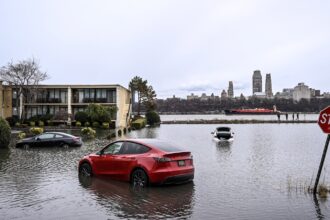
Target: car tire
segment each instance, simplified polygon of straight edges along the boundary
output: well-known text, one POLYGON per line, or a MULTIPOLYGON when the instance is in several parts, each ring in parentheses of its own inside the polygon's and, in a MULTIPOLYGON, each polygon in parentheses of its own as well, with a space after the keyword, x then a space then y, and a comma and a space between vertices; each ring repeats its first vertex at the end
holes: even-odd
POLYGON ((149 182, 149 180, 148 176, 144 170, 142 169, 138 169, 134 170, 131 176, 131 184, 135 187, 144 187, 148 186, 149 182))
POLYGON ((92 176, 92 168, 89 163, 85 162, 84 163, 80 165, 79 170, 79 174, 81 175, 88 176, 92 176))
POLYGON ((62 148, 67 149, 69 148, 69 145, 65 143, 64 142, 61 146, 62 148))
POLYGON ((23 150, 24 149, 26 150, 30 148, 29 144, 24 144, 23 146, 23 150))

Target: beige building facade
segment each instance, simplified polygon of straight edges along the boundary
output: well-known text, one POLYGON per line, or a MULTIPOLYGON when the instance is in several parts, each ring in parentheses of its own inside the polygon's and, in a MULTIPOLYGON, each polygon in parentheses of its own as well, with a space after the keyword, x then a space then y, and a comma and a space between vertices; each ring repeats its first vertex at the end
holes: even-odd
POLYGON ((125 128, 129 126, 129 122, 131 115, 131 91, 122 86, 117 84, 91 85, 39 85, 33 95, 28 98, 17 97, 17 90, 11 86, 0 83, 0 115, 4 118, 15 116, 20 117, 24 111, 27 119, 35 116, 50 115, 67 115, 67 122, 70 123, 72 119, 77 112, 82 111, 91 103, 100 104, 104 106, 116 106, 118 110, 114 120, 116 128, 125 128))
POLYGON ((2 81, 0 81, 0 117, 4 118, 11 117, 12 115, 12 88, 9 86, 7 86, 3 85, 2 81))

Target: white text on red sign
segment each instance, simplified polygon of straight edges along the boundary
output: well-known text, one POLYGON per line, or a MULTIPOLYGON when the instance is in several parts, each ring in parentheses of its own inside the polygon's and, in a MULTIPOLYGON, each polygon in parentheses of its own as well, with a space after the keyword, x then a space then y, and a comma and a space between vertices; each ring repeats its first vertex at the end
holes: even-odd
POLYGON ((321 114, 321 116, 319 122, 322 124, 326 124, 326 123, 330 125, 330 114, 325 113, 321 114))

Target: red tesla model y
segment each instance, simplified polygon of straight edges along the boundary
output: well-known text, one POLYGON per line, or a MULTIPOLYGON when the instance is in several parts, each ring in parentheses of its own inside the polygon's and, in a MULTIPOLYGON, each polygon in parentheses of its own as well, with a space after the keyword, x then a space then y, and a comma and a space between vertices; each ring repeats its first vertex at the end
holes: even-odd
POLYGON ((193 158, 191 152, 182 150, 178 147, 172 144, 156 139, 130 139, 126 140, 121 140, 111 143, 98 152, 85 156, 79 161, 79 174, 88 176, 95 175, 97 176, 104 175, 120 180, 129 181, 135 186, 146 186, 149 184, 171 184, 188 182, 193 180, 194 176, 193 158))

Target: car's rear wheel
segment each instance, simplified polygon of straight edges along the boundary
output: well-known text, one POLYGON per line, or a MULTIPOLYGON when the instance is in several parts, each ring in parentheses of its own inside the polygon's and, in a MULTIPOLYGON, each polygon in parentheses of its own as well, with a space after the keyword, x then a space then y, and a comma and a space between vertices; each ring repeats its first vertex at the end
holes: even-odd
POLYGON ((91 164, 84 162, 86 163, 81 164, 79 168, 79 174, 81 175, 88 176, 92 176, 92 169, 90 165, 91 164))
POLYGON ((24 144, 23 147, 23 149, 29 149, 30 148, 29 144, 24 144))
POLYGON ((63 146, 61 147, 65 149, 69 148, 69 145, 65 143, 64 143, 60 146, 63 146))
POLYGON ((140 169, 135 169, 137 170, 134 170, 131 176, 131 183, 133 186, 142 187, 146 187, 148 184, 149 183, 148 176, 144 170, 140 169))

